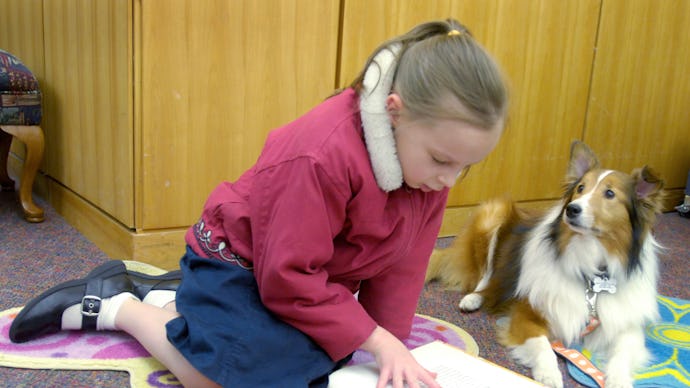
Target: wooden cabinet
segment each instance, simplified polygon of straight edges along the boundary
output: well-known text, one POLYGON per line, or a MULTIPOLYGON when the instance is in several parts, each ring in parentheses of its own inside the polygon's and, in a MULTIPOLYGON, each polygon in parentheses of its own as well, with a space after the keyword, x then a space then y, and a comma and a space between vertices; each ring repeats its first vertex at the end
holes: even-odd
POLYGON ((56 93, 50 101, 48 119, 56 129, 47 143, 57 145, 46 163, 48 174, 128 228, 141 231, 187 227, 197 219, 207 194, 219 181, 236 178, 257 156, 268 130, 294 118, 332 91, 336 58, 338 8, 335 1, 280 1, 269 7, 268 3, 252 1, 171 1, 165 0, 67 1, 45 1, 46 77, 56 93))
POLYGON ((138 259, 169 268, 175 266, 184 246, 183 234, 196 221, 208 193, 222 180, 233 180, 256 160, 268 131, 295 118, 356 76, 370 52, 383 40, 406 31, 420 22, 451 16, 464 23, 502 65, 511 86, 511 112, 505 135, 489 159, 473 168, 469 177, 452 191, 441 234, 452 234, 474 205, 491 196, 507 194, 526 203, 544 204, 558 198, 572 139, 583 139, 593 147, 605 165, 625 170, 648 163, 660 171, 674 194, 681 194, 690 164, 690 109, 690 80, 685 74, 690 66, 690 3, 685 0, 490 0, 201 0, 0 0, 0 46, 18 54, 37 73, 45 94, 46 157, 42 167, 46 177, 45 192, 53 206, 71 223, 113 257, 138 259), (20 20, 35 20, 32 28, 20 20))
POLYGON ((690 2, 685 0, 656 1, 652 0, 605 0, 602 5, 601 17, 595 62, 590 80, 591 84, 586 123, 582 138, 600 152, 602 163, 627 171, 648 164, 658 170, 666 181, 667 187, 678 190, 684 188, 690 166, 690 2))
POLYGON ((336 0, 256 1, 194 1, 142 0, 141 5, 141 38, 140 123, 140 148, 137 155, 141 173, 137 178, 137 211, 138 227, 147 230, 186 226, 196 222, 208 193, 221 181, 235 179, 256 161, 268 131, 296 118, 333 92, 337 55, 339 6, 336 0))

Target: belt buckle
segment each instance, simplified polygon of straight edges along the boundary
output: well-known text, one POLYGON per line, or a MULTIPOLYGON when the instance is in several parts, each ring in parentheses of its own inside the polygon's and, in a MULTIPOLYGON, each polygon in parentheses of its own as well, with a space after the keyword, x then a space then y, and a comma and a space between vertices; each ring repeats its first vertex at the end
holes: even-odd
POLYGON ((82 298, 81 307, 81 314, 85 316, 91 317, 95 317, 99 315, 101 306, 102 299, 100 297, 93 295, 86 295, 82 298))

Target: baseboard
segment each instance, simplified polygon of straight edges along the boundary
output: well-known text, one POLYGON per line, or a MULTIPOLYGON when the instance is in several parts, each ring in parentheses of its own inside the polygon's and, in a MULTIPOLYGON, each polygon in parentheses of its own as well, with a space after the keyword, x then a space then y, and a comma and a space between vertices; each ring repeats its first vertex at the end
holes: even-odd
POLYGON ((132 259, 152 264, 165 269, 174 269, 179 267, 179 261, 186 249, 185 236, 188 228, 171 230, 137 233, 132 235, 133 239, 132 242, 133 248, 132 259))
MULTIPOLYGON (((470 205, 472 206, 450 207, 446 208, 442 225, 439 233, 439 237, 451 237, 457 235, 459 230, 467 221, 476 207, 476 205, 470 205)), ((545 208, 555 204, 557 200, 540 200, 536 201, 530 201, 520 202, 520 206, 527 208, 545 208)))
POLYGON ((174 269, 179 267, 179 260, 185 250, 184 236, 186 229, 158 231, 136 232, 124 226, 102 211, 67 188, 48 177, 43 177, 47 191, 43 196, 57 212, 71 225, 111 258, 142 261, 164 269, 174 269))

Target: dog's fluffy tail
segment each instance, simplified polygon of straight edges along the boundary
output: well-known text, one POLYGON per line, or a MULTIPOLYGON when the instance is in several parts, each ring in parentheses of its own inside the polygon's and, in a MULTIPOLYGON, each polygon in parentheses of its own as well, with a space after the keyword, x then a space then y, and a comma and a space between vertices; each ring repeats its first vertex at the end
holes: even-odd
POLYGON ((489 201, 479 206, 468 222, 460 231, 453 243, 446 249, 435 249, 432 253, 426 275, 426 281, 439 280, 446 286, 458 288, 464 292, 473 291, 492 263, 493 256, 498 234, 504 224, 514 216, 515 209, 512 201, 506 198, 502 198, 489 201))
POLYGON ((453 250, 449 248, 442 249, 434 249, 430 258, 426 273, 425 282, 429 282, 433 280, 441 279, 442 278, 441 274, 443 273, 445 268, 452 259, 452 256, 454 256, 453 250))

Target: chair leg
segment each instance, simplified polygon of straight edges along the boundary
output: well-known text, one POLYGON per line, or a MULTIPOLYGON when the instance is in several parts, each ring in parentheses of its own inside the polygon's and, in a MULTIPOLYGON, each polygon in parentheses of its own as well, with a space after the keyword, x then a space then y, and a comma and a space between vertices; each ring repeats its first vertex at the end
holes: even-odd
POLYGON ((34 180, 44 153, 44 135, 40 126, 24 126, 2 125, 0 129, 16 137, 26 145, 26 158, 24 162, 20 184, 20 199, 24 211, 25 219, 30 222, 42 222, 44 219, 44 211, 33 203, 32 194, 32 189, 34 180))
POLYGON ((0 131, 0 191, 14 191, 14 181, 9 177, 8 172, 8 157, 12 141, 12 135, 4 132, 0 131))

